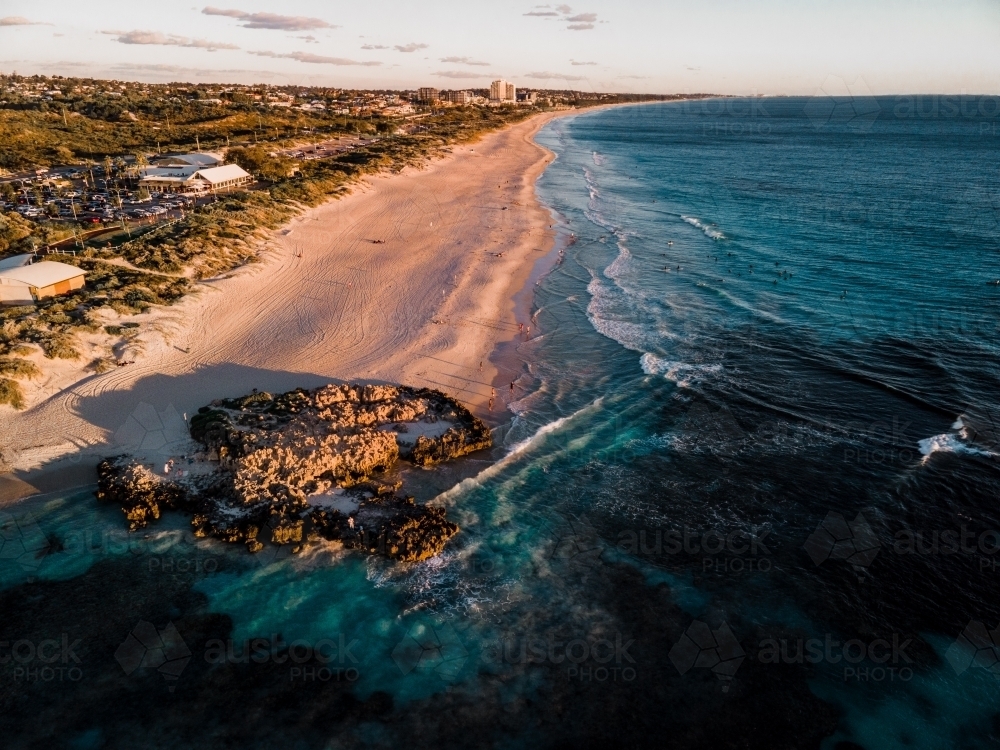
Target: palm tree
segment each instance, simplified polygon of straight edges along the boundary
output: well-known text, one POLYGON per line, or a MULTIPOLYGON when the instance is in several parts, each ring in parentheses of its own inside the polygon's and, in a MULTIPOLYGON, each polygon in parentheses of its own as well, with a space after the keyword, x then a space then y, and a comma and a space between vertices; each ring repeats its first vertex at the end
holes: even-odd
POLYGON ((138 179, 140 171, 144 168, 148 166, 148 159, 144 153, 136 153, 134 163, 135 178, 138 179))

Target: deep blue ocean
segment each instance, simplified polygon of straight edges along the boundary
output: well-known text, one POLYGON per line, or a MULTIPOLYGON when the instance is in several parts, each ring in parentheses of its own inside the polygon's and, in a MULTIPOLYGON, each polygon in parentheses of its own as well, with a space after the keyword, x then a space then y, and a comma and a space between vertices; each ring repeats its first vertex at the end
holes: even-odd
POLYGON ((440 558, 408 567, 319 549, 295 557, 247 555, 191 536, 183 518, 165 519, 146 534, 127 537, 116 509, 98 507, 88 492, 40 498, 5 518, 5 534, 34 555, 0 551, 0 639, 26 641, 0 669, 0 734, 19 746, 92 748, 154 746, 337 748, 371 747, 942 748, 995 748, 1000 740, 1000 116, 995 97, 891 97, 875 99, 717 99, 604 109, 553 120, 536 138, 558 156, 537 184, 561 237, 554 266, 536 286, 530 339, 517 345, 519 395, 493 455, 420 478, 421 498, 445 506, 463 529, 440 558), (81 641, 67 660, 65 642, 43 663, 39 642, 81 641), (77 668, 45 680, 42 667, 77 668))

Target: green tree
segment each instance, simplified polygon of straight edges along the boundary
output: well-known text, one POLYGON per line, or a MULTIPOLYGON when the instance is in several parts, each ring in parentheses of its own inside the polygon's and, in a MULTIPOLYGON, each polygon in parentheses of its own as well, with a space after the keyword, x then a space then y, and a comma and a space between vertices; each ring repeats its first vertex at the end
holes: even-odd
POLYGON ((233 148, 228 153, 229 159, 253 175, 269 181, 276 181, 287 178, 291 171, 293 164, 292 160, 286 158, 270 156, 266 150, 261 145, 243 148, 233 148))

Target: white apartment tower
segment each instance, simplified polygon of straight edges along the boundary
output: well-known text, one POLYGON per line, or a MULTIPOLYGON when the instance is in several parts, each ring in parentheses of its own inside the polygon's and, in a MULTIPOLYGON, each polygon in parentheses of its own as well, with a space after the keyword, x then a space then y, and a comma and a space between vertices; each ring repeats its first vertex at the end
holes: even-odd
POLYGON ((490 90, 490 100, 505 102, 509 101, 512 102, 516 101, 516 90, 514 84, 503 80, 497 80, 492 82, 490 90))

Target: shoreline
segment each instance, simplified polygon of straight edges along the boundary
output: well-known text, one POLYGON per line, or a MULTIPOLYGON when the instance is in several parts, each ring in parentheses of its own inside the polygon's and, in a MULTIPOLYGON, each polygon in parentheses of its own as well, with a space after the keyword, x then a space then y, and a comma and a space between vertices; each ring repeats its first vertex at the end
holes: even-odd
POLYGON ((145 341, 146 353, 134 368, 86 378, 12 418, 14 472, 0 475, 0 507, 39 493, 88 485, 97 458, 139 446, 123 445, 122 430, 137 418, 149 435, 161 433, 143 452, 156 461, 176 445, 187 425, 177 419, 214 399, 257 388, 275 390, 337 382, 388 382, 437 388, 459 399, 493 427, 510 417, 498 384, 505 378, 503 348, 518 345, 516 319, 530 316, 532 280, 557 247, 552 213, 535 196, 535 182, 555 156, 533 140, 536 133, 553 119, 592 111, 588 109, 547 112, 482 137, 478 142, 453 146, 450 153, 417 169, 368 178, 349 195, 311 209, 276 231, 257 262, 205 284, 178 304, 151 314, 159 340, 145 341), (486 409, 491 386, 498 391, 492 414, 486 409), (349 333, 349 346, 331 349, 349 333), (282 323, 298 323, 290 335, 282 323), (330 322, 340 336, 327 336, 330 322), (442 285, 441 299, 430 291, 442 285), (349 297, 362 298, 350 309, 349 297), (290 297, 283 300, 282 281, 290 297))

